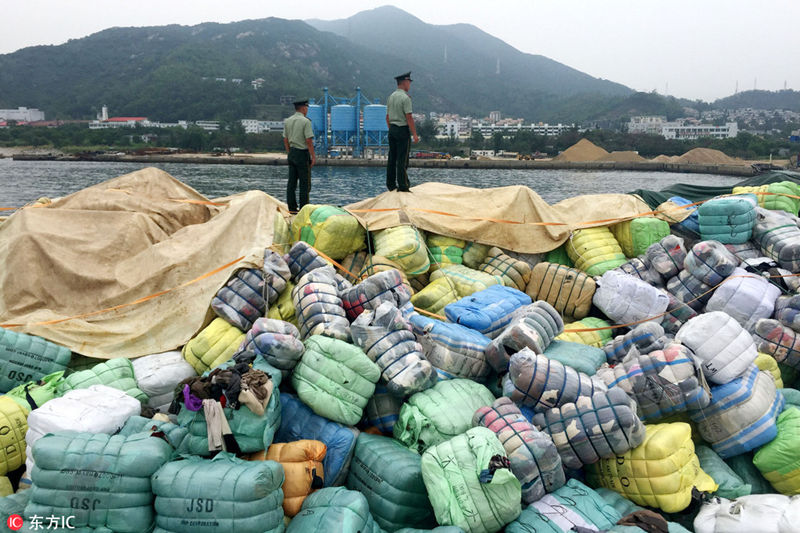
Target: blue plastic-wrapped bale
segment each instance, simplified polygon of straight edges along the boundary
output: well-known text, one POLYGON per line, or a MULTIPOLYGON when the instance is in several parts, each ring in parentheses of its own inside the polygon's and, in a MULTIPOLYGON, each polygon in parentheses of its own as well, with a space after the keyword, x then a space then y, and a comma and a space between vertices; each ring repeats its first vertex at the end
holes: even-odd
POLYGON ((618 324, 628 324, 648 320, 660 322, 661 316, 667 308, 670 299, 664 292, 650 285, 638 278, 618 271, 611 270, 603 274, 598 283, 598 287, 593 297, 593 302, 609 319, 618 324))
POLYGON ((506 526, 505 533, 569 533, 577 531, 603 531, 612 530, 623 515, 601 498, 599 494, 576 479, 569 479, 563 487, 525 508, 517 519, 506 526))
POLYGON ((330 264, 327 260, 323 259, 315 249, 309 244, 303 241, 299 241, 291 246, 289 252, 283 257, 290 269, 292 281, 296 282, 307 273, 330 264))
POLYGON ((173 449, 165 440, 147 433, 140 433, 129 436, 67 432, 46 434, 37 441, 32 451, 36 466, 32 472, 33 483, 30 500, 25 509, 24 517, 73 516, 72 525, 76 528, 93 528, 121 533, 139 533, 152 530, 155 518, 151 476, 172 457, 173 449))
POLYGON ((555 490, 564 485, 565 477, 558 452, 550 437, 533 426, 509 398, 500 397, 490 406, 479 408, 473 417, 473 425, 486 427, 496 433, 508 456, 511 469, 521 484, 523 502, 529 504, 538 500, 546 494, 555 490))
POLYGON ((654 420, 689 410, 701 410, 709 405, 711 397, 700 367, 695 361, 692 352, 683 345, 673 343, 660 350, 628 357, 614 367, 603 367, 597 372, 597 376, 604 381, 609 388, 620 387, 637 402, 639 415, 646 420, 654 420))
POLYGON ((461 325, 449 322, 445 322, 425 317, 415 312, 410 314, 409 321, 418 340, 422 346, 424 355, 436 369, 440 379, 466 378, 481 381, 489 375, 491 369, 486 359, 485 351, 491 339, 476 331, 461 325))
POLYGON ((411 295, 409 289, 404 283, 403 277, 400 271, 392 269, 371 275, 353 287, 340 293, 343 306, 349 320, 353 320, 366 310, 374 310, 384 302, 389 302, 399 307, 410 301, 411 295))
POLYGON ((553 342, 556 336, 563 332, 564 326, 561 316, 550 304, 544 301, 537 301, 516 311, 513 316, 512 321, 500 334, 496 336, 486 348, 485 352, 487 360, 496 372, 502 373, 507 370, 511 355, 527 347, 536 353, 543 353, 553 342))
POLYGON ((394 531, 403 527, 430 528, 436 525, 434 515, 422 477, 421 464, 421 455, 411 451, 392 438, 362 433, 358 438, 346 486, 350 489, 362 493, 367 499, 371 513, 380 527, 388 531, 394 531))
POLYGON ((511 320, 512 314, 522 306, 530 304, 532 300, 527 294, 516 289, 504 286, 495 285, 445 306, 445 314, 450 321, 473 329, 491 338, 496 337, 511 320))
POLYGON ((793 272, 800 272, 800 229, 793 218, 784 213, 764 210, 759 208, 757 212, 756 222, 753 231, 753 240, 766 256, 778 262, 781 267, 793 272))
POLYGON ((383 433, 389 435, 393 435, 394 425, 398 420, 400 411, 404 402, 403 399, 391 394, 385 386, 379 384, 376 387, 375 392, 368 402, 364 410, 364 422, 369 426, 375 427, 383 433))
POLYGON ((317 491, 309 495, 304 501, 300 512, 292 520, 287 528, 285 533, 312 533, 325 532, 352 533, 382 533, 381 529, 370 513, 369 505, 365 496, 359 492, 339 487, 329 487, 317 491))
POLYGON ((542 354, 552 361, 556 361, 592 377, 596 372, 606 361, 606 354, 602 349, 585 344, 561 340, 554 340, 542 354))
POLYGON ((281 256, 268 248, 265 253, 263 267, 259 269, 239 269, 217 293, 212 300, 211 307, 217 315, 243 331, 248 331, 257 319, 265 315, 268 305, 274 302, 285 288, 290 276, 290 271, 288 266, 281 256))
POLYGON ((757 321, 763 318, 770 318, 773 314, 775 302, 781 293, 780 288, 761 276, 747 272, 740 268, 736 268, 730 276, 716 289, 706 305, 706 311, 722 311, 736 319, 742 327, 748 331, 752 331, 757 321))
POLYGON ((743 243, 751 239, 755 222, 757 201, 753 195, 741 195, 733 197, 714 198, 703 203, 698 207, 697 212, 701 238, 705 240, 715 240, 725 244, 732 244, 743 243))
POLYGON ((528 406, 539 412, 577 400, 580 396, 590 396, 598 391, 605 391, 606 387, 603 382, 580 372, 559 362, 550 360, 546 356, 534 353, 526 348, 511 357, 509 365, 509 371, 503 383, 504 395, 509 397, 517 404, 528 406))
POLYGON ((740 262, 724 245, 717 241, 702 241, 695 244, 687 255, 684 263, 686 271, 704 284, 714 287, 731 275, 740 262))
POLYGON ((302 339, 306 339, 313 335, 321 335, 345 341, 350 341, 349 323, 341 300, 334 269, 330 265, 316 269, 302 276, 293 290, 292 297, 297 313, 298 328, 302 339))
POLYGON ((293 394, 283 393, 281 397, 281 425, 274 437, 275 442, 292 442, 305 439, 322 441, 326 446, 327 452, 323 460, 324 472, 324 482, 326 487, 342 485, 347 477, 349 467, 359 430, 334 422, 316 414, 293 394))
POLYGON ((584 466, 598 462, 602 458, 620 455, 640 445, 645 439, 645 427, 636 413, 636 403, 619 386, 606 391, 580 397, 573 403, 567 403, 555 408, 536 414, 532 420, 533 424, 547 432, 552 438, 558 450, 565 468, 577 470, 584 466))
MULTIPOLYGON (((691 213, 688 216, 678 222, 674 223, 672 227, 692 238, 700 238, 700 230, 697 211, 697 208, 691 200, 678 196, 672 196, 667 200, 682 208, 686 211, 691 213)), ((675 215, 682 215, 684 214, 676 211, 675 215)), ((677 221, 680 217, 676 217, 677 221)))
POLYGON ((381 370, 381 379, 391 393, 401 398, 430 387, 436 382, 436 370, 423 354, 423 347, 417 342, 411 327, 393 302, 387 301, 378 306, 375 311, 365 311, 358 316, 351 326, 351 334, 354 341, 381 370))
POLYGON ((54 372, 65 371, 70 361, 72 354, 70 350, 50 342, 42 338, 12 331, 8 329, 0 328, 0 373, 0 392, 8 392, 19 384, 31 381, 37 381, 54 372))
POLYGON ((652 322, 647 322, 637 326, 624 335, 619 335, 604 345, 603 349, 609 363, 616 363, 623 360, 627 356, 630 351, 634 350, 638 354, 646 354, 656 350, 660 350, 664 348, 669 340, 665 336, 664 328, 659 324, 652 322))
POLYGON ((722 385, 711 387, 712 401, 706 408, 689 411, 691 418, 697 425, 701 437, 712 445, 715 452, 722 458, 727 458, 744 453, 759 447, 769 442, 777 436, 776 420, 783 408, 785 401, 784 397, 776 388, 772 377, 767 373, 760 371, 755 365, 751 365, 746 373, 741 377, 722 385))
POLYGON ((258 318, 248 332, 237 353, 248 351, 254 352, 256 356, 264 359, 272 366, 280 370, 283 378, 287 378, 302 357, 305 349, 303 344, 299 337, 300 333, 295 326, 285 321, 267 318, 258 318))
POLYGON ((191 457, 167 463, 152 476, 152 486, 155 497, 156 522, 160 531, 172 533, 215 533, 221 531, 244 533, 282 533, 284 529, 283 495, 284 470, 280 463, 273 461, 246 461, 229 454, 223 453, 210 460, 191 457))

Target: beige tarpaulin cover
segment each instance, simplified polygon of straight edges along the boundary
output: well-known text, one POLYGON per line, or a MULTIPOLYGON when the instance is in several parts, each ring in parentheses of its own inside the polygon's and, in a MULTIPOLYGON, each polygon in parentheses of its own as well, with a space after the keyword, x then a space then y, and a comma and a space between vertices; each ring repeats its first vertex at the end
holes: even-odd
POLYGON ((412 193, 386 192, 376 197, 345 206, 371 231, 408 223, 424 230, 444 235, 495 246, 522 253, 540 253, 553 250, 568 239, 571 229, 609 223, 580 225, 584 222, 629 218, 650 210, 647 204, 632 195, 612 194, 578 196, 551 206, 532 190, 524 186, 511 186, 487 189, 476 189, 435 182, 428 182, 411 188, 412 193), (559 222, 568 225, 535 225, 536 222, 559 222))
POLYGON ((205 197, 158 169, 148 168, 90 187, 42 207, 22 209, 0 225, 0 324, 23 323, 13 330, 38 335, 65 346, 78 353, 97 358, 132 357, 174 349, 184 344, 211 319, 209 303, 235 269, 262 265, 264 248, 271 244, 276 210, 286 211, 286 206, 262 192, 251 191, 224 199, 226 206, 195 205, 184 201, 208 201, 205 197), (85 318, 43 326, 34 324, 122 305, 196 279, 244 255, 244 260, 200 281, 139 304, 85 318))

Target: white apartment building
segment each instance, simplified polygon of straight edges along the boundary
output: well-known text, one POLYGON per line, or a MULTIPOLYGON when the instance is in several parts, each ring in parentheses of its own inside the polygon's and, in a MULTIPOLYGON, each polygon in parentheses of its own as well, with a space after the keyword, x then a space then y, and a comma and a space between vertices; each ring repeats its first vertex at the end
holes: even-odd
POLYGON ((663 124, 661 134, 667 139, 692 140, 704 137, 710 137, 718 139, 733 138, 738 135, 738 125, 735 121, 727 123, 723 126, 717 126, 706 124, 686 124, 678 122, 668 122, 663 124))
POLYGON ((19 107, 16 109, 0 109, 0 120, 10 120, 24 122, 45 121, 45 113, 35 108, 19 107))
POLYGON ((628 133, 637 134, 647 134, 662 135, 662 128, 666 121, 666 116, 633 116, 628 123, 628 133))
POLYGON ((283 132, 283 121, 265 121, 254 119, 242 119, 241 123, 246 133, 258 134, 268 132, 283 132))

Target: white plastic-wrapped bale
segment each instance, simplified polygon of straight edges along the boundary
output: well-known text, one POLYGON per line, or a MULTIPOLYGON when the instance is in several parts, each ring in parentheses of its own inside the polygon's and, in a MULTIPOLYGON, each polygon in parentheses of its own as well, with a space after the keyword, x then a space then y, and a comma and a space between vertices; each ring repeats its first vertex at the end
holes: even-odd
POLYGON ((620 388, 615 387, 607 391, 597 392, 590 396, 579 397, 574 403, 570 403, 536 414, 532 421, 534 425, 544 429, 552 438, 558 450, 565 467, 578 470, 586 465, 595 463, 605 457, 620 455, 641 444, 645 437, 645 426, 636 414, 636 403, 620 388))
POLYGON ((676 334, 676 340, 687 346, 702 362, 703 371, 707 379, 716 384, 724 384, 743 375, 750 367, 758 355, 752 336, 731 316, 718 310, 700 315, 688 321, 676 334))
POLYGON ((325 266, 312 271, 300 278, 292 293, 293 302, 297 311, 299 330, 302 338, 306 339, 313 335, 322 335, 346 341, 350 340, 349 322, 346 316, 339 293, 333 267, 325 266))
POLYGON ((661 316, 667 308, 670 299, 665 293, 637 278, 614 270, 606 272, 600 279, 592 302, 610 319, 618 324, 627 324, 646 320, 661 321, 661 316))
POLYGON ((794 219, 785 213, 758 208, 753 234, 753 240, 766 256, 778 262, 780 266, 792 272, 800 272, 800 229, 794 219))
POLYGON ((713 287, 719 284, 727 277, 731 275, 740 262, 724 245, 717 241, 708 241, 697 242, 686 256, 684 264, 686 271, 705 284, 713 287))
POLYGON ((617 336, 603 347, 607 359, 609 363, 616 363, 622 360, 628 355, 630 351, 635 350, 635 354, 647 354, 653 351, 662 349, 668 344, 669 340, 665 336, 665 331, 661 325, 653 322, 647 322, 637 326, 626 334, 617 336))
POLYGON ((537 301, 516 311, 512 321, 486 348, 485 352, 487 360, 496 372, 502 373, 507 370, 510 357, 524 348, 529 348, 536 353, 543 353, 556 336, 563 332, 564 325, 561 316, 551 305, 544 301, 537 301))
POLYGON ((673 343, 663 349, 629 357, 613 367, 606 366, 599 369, 596 375, 605 382, 609 388, 620 387, 637 402, 640 416, 646 420, 654 420, 691 409, 699 410, 708 406, 711 397, 703 375, 690 350, 681 344, 673 343))
POLYGON ((405 397, 433 386, 436 381, 436 371, 422 353, 422 346, 417 342, 411 327, 405 319, 399 309, 391 302, 384 302, 375 309, 362 312, 350 327, 353 340, 381 370, 381 379, 391 393, 399 397, 405 397))
POLYGON ((182 356, 181 351, 171 351, 162 353, 150 355, 132 360, 133 369, 138 388, 149 397, 148 406, 157 409, 162 412, 166 412, 173 399, 175 387, 183 380, 197 375, 195 370, 182 356))
POLYGON ((752 494, 732 500, 716 497, 703 503, 693 523, 695 533, 741 533, 745 532, 760 533, 797 533, 800 522, 800 495, 791 497, 778 494, 752 494))
POLYGON ((527 347, 512 356, 509 363, 509 371, 503 382, 503 394, 518 404, 530 407, 539 412, 571 402, 582 396, 590 396, 598 391, 604 391, 607 387, 601 380, 587 375, 541 354, 536 354, 527 347))
POLYGON ((645 256, 649 261, 652 269, 659 273, 663 280, 667 280, 677 275, 684 267, 684 263, 687 253, 683 239, 675 235, 670 235, 663 238, 658 242, 648 246, 645 256))
POLYGON ((723 311, 738 321, 746 330, 751 331, 759 319, 772 317, 775 302, 780 294, 780 289, 763 277, 748 273, 741 268, 737 268, 714 292, 706 305, 706 311, 723 311))
POLYGON ((304 352, 304 346, 300 338, 300 333, 295 326, 285 321, 267 318, 259 318, 248 332, 237 353, 251 351, 262 357, 271 365, 280 370, 284 378, 288 377, 290 373, 301 359, 304 352))

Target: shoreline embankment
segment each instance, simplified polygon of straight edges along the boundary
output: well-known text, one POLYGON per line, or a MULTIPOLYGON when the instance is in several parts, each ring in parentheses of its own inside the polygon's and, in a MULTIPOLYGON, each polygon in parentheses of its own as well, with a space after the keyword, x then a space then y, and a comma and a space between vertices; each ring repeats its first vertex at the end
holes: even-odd
MULTIPOLYGON (((414 168, 470 169, 536 169, 561 170, 669 172, 714 174, 747 177, 756 174, 756 170, 749 166, 741 165, 694 164, 647 161, 618 162, 610 161, 597 161, 579 162, 544 160, 510 160, 428 159, 424 160, 413 159, 408 163, 414 168)), ((222 156, 193 154, 137 155, 98 154, 74 156, 59 154, 31 154, 21 153, 13 155, 14 161, 82 161, 105 162, 166 163, 212 164, 249 165, 267 165, 278 166, 288 164, 285 157, 243 155, 222 156)), ((356 159, 318 158, 316 166, 363 167, 382 167, 386 165, 385 159, 356 159)))

